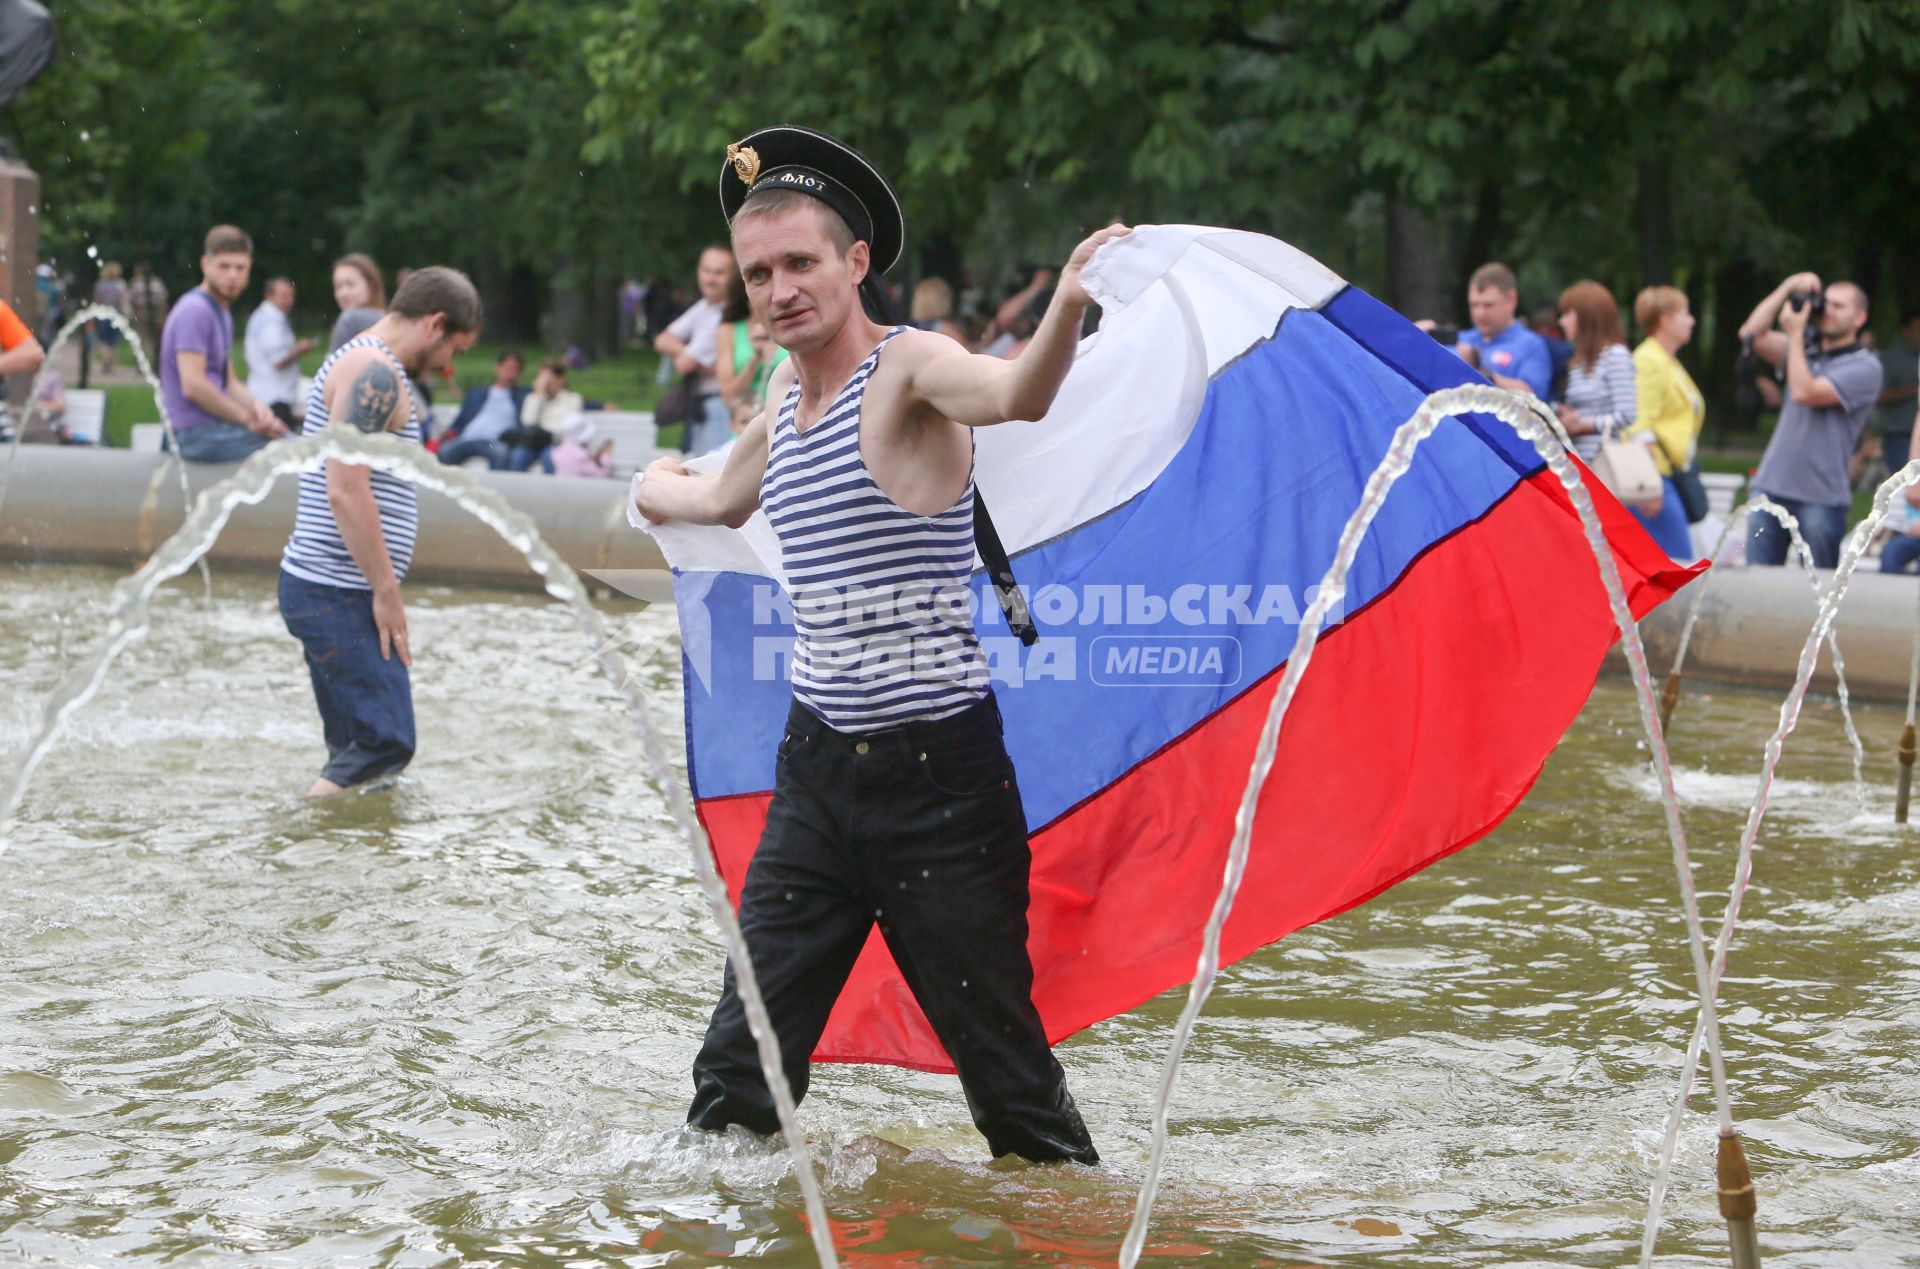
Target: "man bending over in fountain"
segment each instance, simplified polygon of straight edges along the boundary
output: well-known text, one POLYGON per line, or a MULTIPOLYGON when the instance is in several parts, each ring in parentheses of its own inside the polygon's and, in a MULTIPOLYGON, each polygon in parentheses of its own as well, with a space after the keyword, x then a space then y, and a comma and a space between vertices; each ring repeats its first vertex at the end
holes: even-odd
MULTIPOLYGON (((1014 362, 976 356, 943 335, 877 324, 861 304, 902 250, 903 224, 892 188, 860 154, 820 133, 786 127, 763 130, 730 148, 720 192, 751 306, 791 355, 769 381, 767 410, 748 425, 717 475, 691 475, 674 458, 656 460, 636 487, 635 510, 651 519, 738 526, 763 507, 782 547, 798 630, 792 677, 794 695, 764 834, 746 876, 739 918, 796 1099, 805 1094, 810 1056, 875 921, 958 1073, 974 1119, 995 1155, 1095 1163, 1099 1160, 1031 1000, 1033 970, 1026 946, 1030 856, 1024 814, 966 597, 975 548, 972 427, 1043 417, 1070 368, 1088 298, 1079 275, 1098 245, 1128 230, 1114 225, 1079 244, 1060 275, 1053 301, 1026 351, 1014 362), (882 620, 820 600, 855 589, 920 597, 890 606, 882 620)), ((776 1115, 730 968, 694 1071, 693 1126, 777 1132, 776 1115)))
MULTIPOLYGON (((321 797, 401 770, 414 756, 415 730, 408 672, 411 662, 406 619, 399 589, 410 562, 418 527, 417 496, 411 480, 363 465, 328 458, 323 468, 301 474, 296 525, 283 555, 279 594, 284 623, 303 646, 323 726, 329 761, 306 794, 321 797)), ((471 282, 457 270, 434 266, 411 273, 380 321, 333 352, 315 376, 307 400, 303 437, 328 429, 395 434, 416 446, 421 442, 423 417, 407 381, 440 371, 475 341, 481 320, 481 302, 471 282)))

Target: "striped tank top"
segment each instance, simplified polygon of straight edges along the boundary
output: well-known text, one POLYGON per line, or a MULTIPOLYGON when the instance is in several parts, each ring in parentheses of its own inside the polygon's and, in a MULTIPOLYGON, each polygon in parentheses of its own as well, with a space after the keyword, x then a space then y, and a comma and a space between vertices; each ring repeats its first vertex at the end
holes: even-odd
POLYGON ((860 418, 864 390, 888 341, 907 327, 896 327, 863 361, 831 404, 803 435, 795 426, 801 386, 795 382, 776 415, 760 502, 779 541, 797 630, 791 677, 796 699, 839 731, 862 732, 947 716, 977 703, 988 691, 989 671, 974 632, 969 590, 974 554, 972 479, 953 506, 933 516, 918 516, 898 506, 877 486, 860 455, 860 418))
MULTIPOLYGON (((361 590, 371 589, 342 538, 327 496, 325 467, 301 473, 295 526, 282 558, 282 571, 309 582, 361 590)), ((417 492, 412 482, 375 468, 370 477, 383 535, 397 581, 404 579, 409 568, 418 529, 417 492)), ((373 345, 391 363, 409 400, 407 424, 395 435, 418 444, 422 440, 419 413, 408 378, 389 348, 376 337, 362 336, 348 341, 331 353, 313 379, 307 402, 302 436, 310 436, 325 429, 330 421, 324 393, 330 372, 344 353, 359 346, 373 345)))

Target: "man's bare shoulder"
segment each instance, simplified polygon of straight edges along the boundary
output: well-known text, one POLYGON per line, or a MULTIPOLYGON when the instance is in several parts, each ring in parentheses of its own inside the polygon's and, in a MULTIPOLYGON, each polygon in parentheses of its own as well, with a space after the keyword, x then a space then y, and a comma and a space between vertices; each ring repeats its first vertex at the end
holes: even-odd
POLYGON ((375 432, 388 430, 407 417, 402 408, 408 401, 408 390, 391 361, 374 346, 350 348, 339 355, 328 370, 325 392, 330 418, 334 423, 346 423, 362 431, 375 432))
POLYGON ((765 397, 765 402, 768 408, 776 408, 797 379, 797 367, 790 355, 778 363, 769 375, 765 397))
POLYGON ((888 343, 888 350, 883 360, 894 360, 906 368, 916 368, 941 358, 971 356, 969 350, 950 337, 935 331, 909 329, 899 333, 888 343))
POLYGON ((340 350, 333 359, 328 371, 329 382, 335 382, 340 375, 349 378, 367 363, 375 360, 386 361, 379 350, 371 344, 362 344, 340 350))

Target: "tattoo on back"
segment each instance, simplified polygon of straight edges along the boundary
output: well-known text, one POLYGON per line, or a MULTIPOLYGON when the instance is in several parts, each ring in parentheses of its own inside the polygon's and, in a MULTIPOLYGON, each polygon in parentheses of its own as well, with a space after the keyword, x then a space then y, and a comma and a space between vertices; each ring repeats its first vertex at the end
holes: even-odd
POLYGON ((385 431, 398 405, 400 385, 393 369, 379 360, 369 364, 350 386, 344 418, 363 432, 373 433, 385 431))

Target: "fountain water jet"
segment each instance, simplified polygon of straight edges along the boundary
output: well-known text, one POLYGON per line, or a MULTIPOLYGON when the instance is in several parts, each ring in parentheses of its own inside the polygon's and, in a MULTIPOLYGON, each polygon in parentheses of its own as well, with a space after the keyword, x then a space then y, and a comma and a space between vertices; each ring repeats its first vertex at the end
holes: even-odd
MULTIPOLYGON (((1825 595, 1810 549, 1800 531, 1796 517, 1763 494, 1757 494, 1729 513, 1727 523, 1708 560, 1717 564, 1737 529, 1744 529, 1749 514, 1770 514, 1776 518, 1790 537, 1792 548, 1811 584, 1817 605, 1825 595)), ((1837 632, 1829 631, 1827 640, 1836 678, 1836 691, 1852 753, 1856 797, 1865 804, 1864 747, 1853 720, 1845 672, 1845 665, 1837 640, 1837 632)), ((1692 596, 1674 660, 1662 692, 1661 721, 1663 730, 1669 727, 1672 710, 1678 700, 1687 651, 1708 589, 1703 581, 1692 596)))
MULTIPOLYGON (((27 409, 31 411, 58 351, 89 321, 104 320, 122 331, 132 352, 136 368, 150 388, 156 410, 166 434, 168 459, 175 466, 184 505, 191 505, 192 497, 184 460, 180 458, 175 430, 165 403, 163 385, 152 368, 135 325, 120 311, 109 306, 90 304, 77 312, 57 333, 45 353, 45 359, 30 385, 27 409)), ((0 468, 0 510, 4 509, 8 485, 26 429, 24 423, 14 431, 4 468, 0 468)), ((210 569, 203 558, 198 561, 205 599, 212 602, 210 569)), ((150 487, 149 500, 154 496, 150 487)))
MULTIPOLYGON (((97 304, 83 307, 57 332, 29 389, 27 409, 31 411, 58 351, 88 322, 100 320, 116 326, 126 337, 138 371, 151 389, 156 410, 168 437, 169 451, 178 463, 176 438, 170 415, 165 406, 163 386, 148 360, 141 340, 133 323, 115 308, 97 304)), ((6 492, 25 427, 15 429, 4 471, 0 471, 0 509, 4 509, 6 492)), ((191 499, 183 464, 179 472, 183 498, 191 499)))
POLYGON ((1916 611, 1905 721, 1898 751, 1899 771, 1896 798, 1896 823, 1907 824, 1914 766, 1916 759, 1916 699, 1920 694, 1920 611, 1916 611))
POLYGON ((67 676, 47 701, 40 728, 0 802, 0 831, 20 807, 32 775, 52 748, 68 719, 97 693, 117 656, 149 629, 149 602, 159 586, 204 557, 237 505, 259 503, 279 476, 314 468, 329 457, 400 474, 449 496, 521 551, 550 594, 569 606, 609 681, 628 706, 652 774, 689 849, 697 879, 724 937, 739 991, 802 1193, 811 1239, 821 1264, 837 1268, 838 1262, 822 1194, 802 1137, 775 1035, 727 893, 714 865, 711 849, 673 772, 639 685, 574 571, 544 543, 530 519, 460 469, 444 466, 417 446, 387 435, 369 436, 343 426, 322 433, 274 444, 256 453, 231 477, 204 491, 179 530, 136 572, 119 582, 113 591, 104 642, 91 661, 67 676))
MULTIPOLYGON (((1794 685, 1781 705, 1778 725, 1764 747, 1760 778, 1737 851, 1735 874, 1728 907, 1714 945, 1709 991, 1716 996, 1743 900, 1751 882, 1753 853, 1785 740, 1796 727, 1823 641, 1827 641, 1853 575, 1868 546, 1891 515, 1893 499, 1920 481, 1920 458, 1891 475, 1876 491, 1870 512, 1845 541, 1832 581, 1823 594, 1816 617, 1799 659, 1794 685)), ((1717 1021, 1703 1003, 1669 1115, 1667 1133, 1651 1194, 1640 1263, 1643 1269, 1650 1264, 1669 1173, 1677 1147, 1678 1125, 1692 1087, 1703 1031, 1717 1031, 1717 1021)))
POLYGON ((1344 599, 1347 576, 1361 543, 1392 486, 1410 467, 1417 447, 1451 414, 1482 413, 1497 417, 1533 445, 1568 493, 1595 557, 1632 674, 1660 788, 1687 925, 1701 1011, 1723 1136, 1734 1136, 1719 1037, 1717 1013, 1687 844, 1644 649, 1612 554, 1578 465, 1572 460, 1562 432, 1540 404, 1488 385, 1467 385, 1432 393, 1395 433, 1385 455, 1364 486, 1362 498, 1343 531, 1334 558, 1300 624, 1299 633, 1267 713, 1237 813, 1220 891, 1205 927, 1198 964, 1166 1061, 1155 1106, 1147 1171, 1120 1254, 1122 1269, 1135 1269, 1143 1249, 1165 1155, 1168 1110, 1187 1043, 1218 972, 1222 932, 1245 871, 1257 801, 1273 764, 1281 725, 1317 645, 1327 615, 1344 599))

